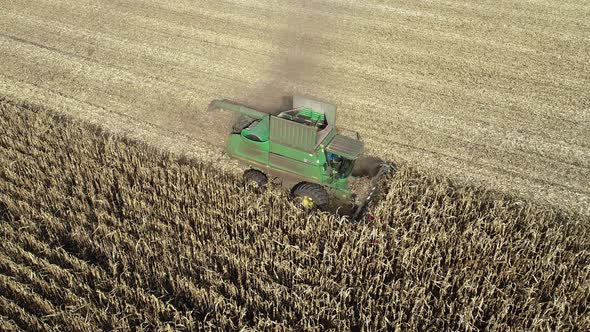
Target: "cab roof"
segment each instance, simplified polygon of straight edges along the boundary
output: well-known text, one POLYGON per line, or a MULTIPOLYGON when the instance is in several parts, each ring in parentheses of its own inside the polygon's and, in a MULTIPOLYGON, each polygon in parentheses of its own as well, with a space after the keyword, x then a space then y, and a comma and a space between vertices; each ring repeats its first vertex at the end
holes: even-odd
POLYGON ((333 138, 326 147, 326 150, 330 152, 341 156, 347 159, 356 160, 363 152, 364 147, 363 142, 343 135, 337 134, 333 138))

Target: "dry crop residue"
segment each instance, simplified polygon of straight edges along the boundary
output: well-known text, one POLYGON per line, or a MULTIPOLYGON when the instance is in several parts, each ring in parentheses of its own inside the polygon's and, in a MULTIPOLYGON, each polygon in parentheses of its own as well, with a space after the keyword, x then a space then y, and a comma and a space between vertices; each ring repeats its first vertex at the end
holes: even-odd
POLYGON ((556 330, 587 330, 590 326, 588 307, 590 288, 590 222, 499 194, 494 194, 405 168, 388 182, 389 194, 374 208, 375 224, 352 225, 327 214, 305 214, 291 204, 283 193, 270 190, 260 197, 241 190, 239 177, 199 162, 177 158, 145 144, 123 139, 41 108, 0 99, 0 126, 6 130, 0 139, 0 330, 42 331, 54 329, 76 331, 151 329, 193 330, 205 327, 231 331, 250 326, 256 329, 339 330, 473 330, 477 329, 556 330))
POLYGON ((341 0, 321 1, 288 1, 254 2, 238 0, 172 1, 16 1, 0 3, 0 92, 110 125, 112 130, 148 132, 144 138, 160 144, 162 132, 170 149, 181 149, 208 158, 217 147, 209 147, 204 129, 212 126, 202 117, 209 100, 221 98, 243 99, 264 94, 270 81, 281 92, 294 92, 332 101, 340 106, 339 124, 360 131, 371 153, 384 157, 398 159, 457 178, 468 180, 590 215, 590 134, 589 127, 590 73, 590 6, 570 1, 443 1, 427 2, 411 0, 392 3, 341 0), (303 73, 281 64, 294 45, 307 66, 303 73), (297 27, 291 40, 284 35, 290 25, 297 27), (298 19, 312 16, 312 22, 298 19))

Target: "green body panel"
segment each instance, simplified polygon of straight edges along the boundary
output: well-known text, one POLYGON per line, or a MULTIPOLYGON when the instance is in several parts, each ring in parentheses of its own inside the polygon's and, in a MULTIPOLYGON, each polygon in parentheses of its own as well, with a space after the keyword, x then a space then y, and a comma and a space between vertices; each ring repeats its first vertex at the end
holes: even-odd
POLYGON ((258 123, 250 128, 244 129, 242 132, 242 136, 246 137, 250 135, 256 136, 260 141, 265 142, 269 140, 270 124, 270 116, 266 115, 265 117, 261 119, 258 123))
POLYGON ((301 177, 312 179, 317 182, 322 182, 322 177, 323 165, 315 152, 310 153, 270 141, 270 151, 269 162, 270 166, 285 171, 296 174, 301 177))
POLYGON ((226 145, 226 153, 232 157, 253 165, 257 165, 257 168, 268 165, 269 155, 269 142, 255 142, 239 134, 233 134, 228 137, 226 145))
MULTIPOLYGON (((251 167, 283 180, 283 184, 294 185, 301 182, 317 183, 330 189, 338 198, 347 200, 351 198, 348 182, 348 176, 350 172, 331 167, 334 163, 327 158, 327 148, 337 135, 335 123, 325 122, 326 119, 335 119, 335 108, 330 110, 329 104, 319 105, 332 113, 325 113, 316 112, 308 105, 274 116, 224 101, 217 101, 211 104, 222 109, 231 110, 250 117, 258 121, 246 128, 239 134, 231 134, 227 140, 226 147, 226 153, 230 156, 243 162, 251 167), (293 120, 289 119, 292 115, 297 119, 293 120), (305 122, 295 122, 300 120, 305 122), (314 127, 315 122, 318 126, 314 127)), ((363 145, 344 145, 338 149, 332 149, 332 153, 340 151, 344 154, 343 158, 356 157, 363 145)), ((306 99, 298 102, 305 104, 306 99)), ((354 159, 349 162, 354 166, 354 159)))

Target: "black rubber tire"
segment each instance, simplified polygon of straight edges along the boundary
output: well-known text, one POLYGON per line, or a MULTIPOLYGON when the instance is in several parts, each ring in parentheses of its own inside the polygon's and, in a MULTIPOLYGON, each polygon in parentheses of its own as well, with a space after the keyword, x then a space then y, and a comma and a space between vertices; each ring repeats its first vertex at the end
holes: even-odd
POLYGON ((250 169, 245 171, 243 175, 244 185, 248 188, 254 188, 255 191, 263 191, 265 188, 268 181, 267 176, 262 172, 254 169, 250 169), (255 182, 255 186, 251 185, 255 182))
POLYGON ((233 124, 231 133, 234 134, 240 134, 243 129, 247 127, 253 122, 256 120, 254 119, 243 115, 233 124))
POLYGON ((329 203, 329 196, 327 191, 321 186, 316 184, 308 183, 301 183, 295 187, 293 191, 293 195, 295 199, 300 198, 307 196, 311 197, 315 206, 311 209, 318 209, 324 211, 328 207, 329 203))

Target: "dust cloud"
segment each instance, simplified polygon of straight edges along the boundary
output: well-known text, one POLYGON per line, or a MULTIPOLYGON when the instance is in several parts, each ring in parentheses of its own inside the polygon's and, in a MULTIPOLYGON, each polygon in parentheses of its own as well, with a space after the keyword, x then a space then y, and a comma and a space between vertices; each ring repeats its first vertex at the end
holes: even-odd
MULTIPOLYGON (((321 64, 317 54, 319 49, 326 49, 331 41, 323 35, 328 32, 331 25, 328 13, 329 8, 317 2, 303 1, 288 2, 284 7, 273 7, 273 22, 279 22, 278 27, 269 32, 268 40, 277 48, 269 55, 267 67, 261 70, 262 74, 258 84, 252 84, 249 89, 242 89, 242 93, 234 96, 225 96, 221 98, 261 111, 271 114, 276 114, 292 108, 292 96, 304 94, 297 88, 306 82, 315 82, 321 79, 318 69, 321 64)), ((207 128, 202 128, 201 131, 206 133, 201 139, 212 146, 222 148, 233 124, 240 118, 233 112, 218 109, 213 112, 205 112, 200 119, 200 124, 207 124, 207 128)))
POLYGON ((288 9, 282 11, 277 15, 276 20, 281 23, 280 28, 272 33, 271 39, 279 50, 269 62, 269 66, 265 71, 265 77, 260 84, 247 91, 235 100, 255 109, 272 114, 277 114, 282 111, 292 108, 292 96, 303 92, 297 90, 297 84, 304 82, 314 82, 320 80, 318 67, 322 64, 317 54, 320 48, 324 49, 328 47, 330 42, 325 36, 331 26, 327 5, 312 1, 295 1, 289 3, 288 9))

